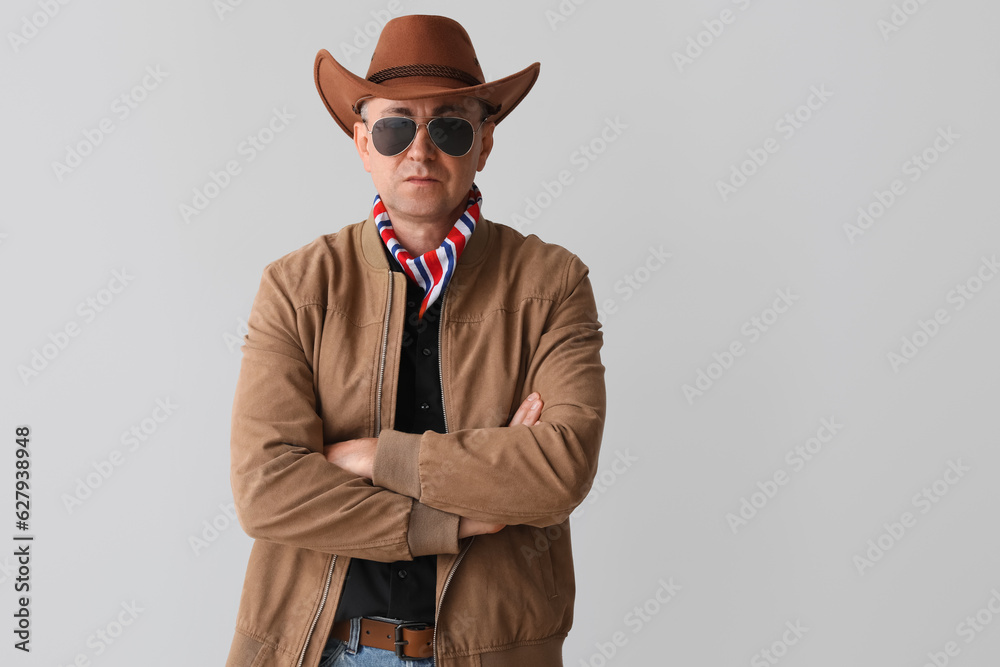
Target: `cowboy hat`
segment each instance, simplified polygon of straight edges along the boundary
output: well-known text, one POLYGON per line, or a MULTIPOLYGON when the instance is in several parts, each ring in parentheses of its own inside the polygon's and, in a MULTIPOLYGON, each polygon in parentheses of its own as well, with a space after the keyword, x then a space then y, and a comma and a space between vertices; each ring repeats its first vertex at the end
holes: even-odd
POLYGON ((413 100, 433 97, 457 95, 479 98, 490 105, 494 123, 498 123, 518 105, 534 84, 540 69, 538 61, 513 75, 486 83, 469 35, 459 23, 446 17, 426 15, 408 15, 392 19, 386 23, 376 45, 366 77, 362 78, 349 71, 334 59, 327 50, 321 49, 315 58, 314 73, 317 89, 331 115, 349 136, 354 137, 353 122, 360 120, 358 105, 364 99, 378 97, 395 100, 413 100))

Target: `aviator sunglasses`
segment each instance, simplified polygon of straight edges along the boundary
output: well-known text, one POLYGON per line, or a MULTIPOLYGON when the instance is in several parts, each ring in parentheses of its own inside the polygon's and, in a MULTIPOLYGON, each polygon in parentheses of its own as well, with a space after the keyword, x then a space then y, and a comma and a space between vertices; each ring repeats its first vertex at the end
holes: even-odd
POLYGON ((434 117, 425 123, 418 123, 410 117, 386 117, 378 119, 370 128, 365 124, 367 130, 377 151, 387 157, 398 155, 407 149, 413 141, 419 126, 423 124, 436 147, 449 156, 462 157, 470 151, 476 134, 481 128, 488 116, 484 117, 478 129, 464 117, 434 117))

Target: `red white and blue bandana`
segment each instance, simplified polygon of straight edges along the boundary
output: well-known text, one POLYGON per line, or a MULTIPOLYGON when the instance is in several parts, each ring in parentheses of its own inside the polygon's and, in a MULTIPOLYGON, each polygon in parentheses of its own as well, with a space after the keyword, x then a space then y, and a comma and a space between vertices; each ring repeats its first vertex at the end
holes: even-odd
POLYGON ((380 196, 376 195, 373 208, 373 216, 382 239, 399 263, 408 277, 424 290, 424 297, 419 308, 419 317, 422 318, 426 310, 442 294, 452 275, 462 252, 472 235, 479 216, 483 197, 474 182, 468 196, 467 209, 455 223, 440 246, 435 250, 427 252, 414 259, 397 240, 387 212, 380 196))

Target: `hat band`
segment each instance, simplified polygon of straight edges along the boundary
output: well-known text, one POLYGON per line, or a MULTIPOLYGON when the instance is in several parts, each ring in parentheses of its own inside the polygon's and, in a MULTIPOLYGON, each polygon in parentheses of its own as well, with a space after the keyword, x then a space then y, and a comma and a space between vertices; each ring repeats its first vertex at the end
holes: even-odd
POLYGON ((464 71, 450 66, 427 64, 419 64, 415 65, 406 65, 388 68, 377 71, 368 77, 369 82, 379 84, 385 81, 397 78, 423 76, 429 76, 454 79, 472 86, 483 84, 477 78, 464 71))

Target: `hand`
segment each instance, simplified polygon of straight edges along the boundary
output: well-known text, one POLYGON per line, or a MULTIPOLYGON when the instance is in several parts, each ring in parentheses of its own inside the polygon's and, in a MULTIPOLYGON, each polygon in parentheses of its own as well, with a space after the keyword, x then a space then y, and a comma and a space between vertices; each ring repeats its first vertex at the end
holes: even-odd
MULTIPOLYGON (((544 405, 538 392, 532 392, 522 403, 507 426, 523 425, 530 426, 543 422, 536 421, 544 405)), ((497 533, 507 525, 497 524, 485 522, 461 516, 459 527, 459 539, 473 535, 497 533)))
POLYGON ((506 526, 505 524, 497 524, 489 523, 465 517, 460 517, 459 531, 458 538, 460 539, 475 535, 486 534, 490 534, 498 532, 506 526))
POLYGON ((512 418, 508 426, 521 425, 531 426, 542 422, 538 421, 543 405, 539 392, 532 392, 522 403, 512 418))
POLYGON ((359 476, 371 480, 373 476, 373 468, 377 443, 377 438, 368 437, 343 441, 330 444, 324 446, 324 455, 328 461, 342 468, 359 476))

